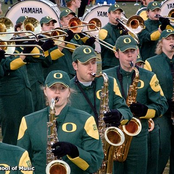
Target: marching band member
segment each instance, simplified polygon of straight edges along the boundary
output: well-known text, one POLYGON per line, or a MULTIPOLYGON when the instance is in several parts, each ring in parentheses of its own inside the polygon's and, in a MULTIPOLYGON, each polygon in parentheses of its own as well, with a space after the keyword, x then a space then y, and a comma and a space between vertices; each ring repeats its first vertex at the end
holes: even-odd
MULTIPOLYGON (((95 119, 98 124, 99 111, 100 109, 100 93, 101 87, 103 84, 103 79, 102 77, 96 78, 92 76, 92 73, 96 73, 97 71, 97 56, 92 47, 83 45, 77 48, 76 49, 73 53, 72 57, 73 61, 73 66, 76 72, 76 76, 72 79, 71 80, 71 88, 73 88, 76 92, 72 94, 71 98, 70 98, 72 106, 78 109, 80 109, 86 111, 91 114, 95 116, 95 119)), ((107 114, 111 114, 109 118, 108 116, 105 121, 111 122, 112 124, 117 126, 121 124, 125 124, 131 119, 132 115, 124 100, 121 95, 119 90, 117 87, 117 83, 115 79, 111 78, 109 78, 109 87, 108 85, 109 94, 108 99, 109 97, 109 107, 112 111, 107 114), (108 121, 107 119, 108 117, 109 119, 108 121)))
MULTIPOLYGON (((117 18, 120 19, 123 11, 119 6, 118 4, 113 4, 115 5, 110 6, 108 10, 108 17, 109 21, 101 30, 100 28, 99 34, 99 38, 104 41, 114 46, 115 42, 119 36, 126 33, 123 32, 123 28, 118 21, 116 21, 117 18)), ((110 68, 114 66, 119 64, 119 60, 115 58, 114 52, 105 47, 106 46, 101 45, 101 51, 102 65, 102 69, 105 69, 110 68)))
MULTIPOLYGON (((69 164, 71 170, 71 174, 75 174, 80 173, 88 174, 96 172, 100 166, 102 162, 103 157, 103 153, 102 146, 97 127, 94 117, 92 115, 80 110, 78 110, 70 106, 69 99, 71 94, 70 83, 70 79, 67 73, 60 70, 56 70, 49 73, 45 81, 44 92, 47 101, 50 106, 51 100, 54 99, 55 101, 55 115, 57 131, 59 141, 52 146, 54 155, 62 158, 65 162, 69 164)), ((49 114, 51 108, 47 107, 37 112, 35 112, 22 118, 18 136, 18 146, 22 147, 28 151, 31 159, 32 165, 35 169, 35 174, 45 174, 46 162, 47 157, 46 155, 47 143, 47 123, 49 120, 49 114)))
MULTIPOLYGON (((72 58, 70 50, 63 48, 67 45, 62 41, 62 42, 60 41, 59 45, 56 45, 56 38, 54 43, 57 48, 56 50, 54 49, 50 50, 50 54, 52 58, 52 64, 44 69, 44 76, 46 77, 52 70, 56 70, 57 69, 62 70, 66 72, 67 72, 71 79, 74 75, 74 71, 72 67, 72 58)), ((53 25, 55 20, 47 16, 45 17, 43 17, 40 21, 40 23, 42 27, 42 31, 49 31, 55 29, 55 26, 53 25)), ((65 37, 65 41, 69 41, 73 36, 69 35, 72 33, 70 31, 68 34, 68 35, 69 36, 65 37)), ((54 39, 50 39, 51 42, 54 42, 54 39)), ((63 14, 60 14, 60 19, 62 15, 63 14)), ((60 39, 62 38, 57 38, 60 39)))
MULTIPOLYGON (((174 42, 174 31, 172 30, 164 30, 161 34, 161 35, 156 48, 156 53, 157 55, 152 57, 145 61, 145 66, 144 68, 154 72, 157 76, 158 78, 163 91, 168 101, 169 107, 168 111, 165 113, 163 117, 154 119, 155 123, 159 125, 160 129, 160 147, 158 164, 159 171, 158 173, 162 174, 167 163, 170 155, 170 151, 171 149, 170 170, 170 174, 174 173, 174 168, 173 170, 174 165, 173 162, 174 160, 173 139, 173 130, 172 131, 172 137, 171 134, 171 116, 174 111, 173 98, 173 83, 174 75, 173 77, 174 69, 173 70, 174 62, 174 48, 173 50, 174 42), (172 142, 172 147, 171 144, 171 140, 172 142)), ((172 124, 172 129, 174 128, 172 124)))
POLYGON ((160 18, 156 16, 160 15, 161 9, 161 5, 159 2, 155 1, 151 2, 150 2, 147 7, 147 11, 148 21, 147 19, 144 23, 145 25, 145 29, 143 30, 138 34, 140 45, 139 44, 140 49, 140 53, 144 61, 148 58, 155 55, 155 48, 161 33, 164 29, 171 28, 169 19, 167 18, 160 18))
MULTIPOLYGON (((148 150, 148 118, 155 118, 160 116, 164 114, 168 108, 166 98, 165 98, 155 74, 146 70, 142 68, 138 68, 138 75, 134 70, 130 63, 133 63, 133 67, 135 65, 139 52, 138 46, 136 41, 134 40, 132 36, 126 35, 124 36, 120 36, 117 40, 115 46, 116 51, 115 56, 120 60, 120 65, 106 70, 105 72, 109 75, 117 79, 118 81, 118 86, 124 98, 126 99, 130 96, 127 94, 131 91, 129 89, 131 84, 138 82, 137 87, 139 89, 132 89, 135 95, 137 91, 137 96, 131 96, 136 97, 136 101, 130 104, 130 109, 134 116, 140 119, 142 126, 142 130, 138 135, 133 137, 128 154, 127 158, 124 162, 120 162, 116 161, 114 164, 114 173, 117 174, 125 173, 128 174, 136 173, 136 174, 140 173, 147 174, 148 150)), ((159 148, 158 146, 154 148, 159 148)))
POLYGON ((66 0, 66 4, 67 8, 74 12, 76 14, 77 14, 77 10, 80 8, 81 4, 81 0, 66 0))

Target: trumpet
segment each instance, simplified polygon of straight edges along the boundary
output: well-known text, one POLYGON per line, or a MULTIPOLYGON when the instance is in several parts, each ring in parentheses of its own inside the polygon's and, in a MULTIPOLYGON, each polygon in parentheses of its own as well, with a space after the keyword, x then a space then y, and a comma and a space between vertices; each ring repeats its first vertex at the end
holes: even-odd
POLYGON ((169 19, 170 21, 170 23, 174 23, 174 9, 170 11, 168 15, 169 16, 161 16, 160 14, 156 14, 155 17, 156 18, 160 18, 160 17, 169 19))
POLYGON ((122 16, 121 19, 118 19, 117 17, 116 21, 117 21, 122 25, 123 25, 124 28, 127 29, 129 34, 134 37, 134 38, 137 42, 138 44, 139 42, 139 40, 137 34, 141 32, 144 28, 144 21, 140 16, 136 15, 132 16, 128 19, 122 16))

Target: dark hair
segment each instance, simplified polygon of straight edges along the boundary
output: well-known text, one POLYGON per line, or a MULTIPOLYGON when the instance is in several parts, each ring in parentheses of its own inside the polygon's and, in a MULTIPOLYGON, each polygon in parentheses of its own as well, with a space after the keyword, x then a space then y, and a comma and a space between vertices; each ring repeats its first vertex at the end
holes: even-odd
POLYGON ((16 32, 18 27, 19 29, 22 25, 22 23, 19 23, 15 25, 15 30, 16 32))

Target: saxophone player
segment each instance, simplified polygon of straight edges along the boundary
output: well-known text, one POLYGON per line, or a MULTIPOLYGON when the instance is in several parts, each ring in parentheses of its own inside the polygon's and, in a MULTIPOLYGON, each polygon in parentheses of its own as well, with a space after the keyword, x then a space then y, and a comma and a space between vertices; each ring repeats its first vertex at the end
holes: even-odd
MULTIPOLYGON (((70 79, 67 73, 60 70, 50 71, 45 81, 44 92, 48 104, 50 105, 53 98, 55 101, 55 116, 56 120, 57 138, 59 140, 52 145, 52 151, 56 157, 61 157, 69 165, 71 170, 71 174, 75 174, 80 173, 88 174, 96 172, 100 166, 102 162, 103 156, 103 151, 101 142, 97 127, 95 121, 94 117, 92 115, 74 108, 70 106, 69 100, 71 92, 70 85, 70 79)), ((28 151, 31 159, 32 165, 35 169, 35 174, 45 174, 46 162, 47 158, 46 155, 46 151, 49 141, 47 145, 47 140, 48 136, 47 129, 48 118, 51 108, 47 107, 39 111, 33 113, 22 118, 18 136, 18 146, 22 147, 28 151)))
POLYGON ((161 34, 161 35, 156 48, 156 56, 151 57, 145 61, 145 65, 144 68, 156 73, 165 96, 166 96, 169 105, 169 109, 168 110, 164 115, 163 117, 158 118, 154 119, 155 123, 159 125, 160 129, 160 144, 159 165, 159 173, 163 172, 166 165, 170 155, 170 174, 174 174, 174 151, 173 147, 174 142, 173 133, 173 127, 171 120, 171 113, 174 112, 173 95, 174 95, 173 91, 174 87, 174 75, 173 77, 174 69, 173 71, 174 63, 174 48, 173 50, 174 42, 174 31, 172 30, 164 30, 161 34))
MULTIPOLYGON (((137 85, 137 91, 132 91, 136 96, 136 102, 133 102, 130 106, 131 111, 135 117, 139 118, 142 125, 142 129, 140 133, 136 136, 134 136, 131 142, 130 147, 127 158, 124 162, 115 161, 114 166, 114 173, 117 174, 124 173, 129 174, 133 173, 136 174, 140 173, 143 174, 147 174, 148 152, 148 119, 160 116, 164 114, 168 108, 166 99, 159 84, 159 82, 155 74, 146 70, 137 67, 139 72, 139 79, 137 85)), ((115 55, 120 61, 120 65, 106 70, 105 72, 109 75, 117 79, 118 81, 118 85, 120 89, 122 95, 126 100, 129 90, 129 86, 135 82, 133 81, 137 78, 135 72, 131 64, 135 65, 139 52, 138 46, 135 40, 129 34, 124 36, 120 36, 117 40, 115 46, 116 50, 115 55)), ((158 146, 154 148, 159 148, 158 146)))

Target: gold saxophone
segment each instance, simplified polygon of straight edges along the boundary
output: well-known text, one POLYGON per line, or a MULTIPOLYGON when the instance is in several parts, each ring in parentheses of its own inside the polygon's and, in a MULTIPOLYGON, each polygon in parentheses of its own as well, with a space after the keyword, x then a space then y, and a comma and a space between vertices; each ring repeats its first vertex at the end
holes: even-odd
POLYGON ((101 73, 103 74, 99 74, 97 77, 103 76, 104 81, 104 85, 102 86, 100 102, 100 110, 98 122, 98 128, 101 139, 103 144, 104 158, 103 162, 101 167, 97 173, 100 174, 112 174, 113 162, 114 153, 115 149, 123 143, 125 139, 123 132, 118 128, 116 127, 107 127, 110 125, 105 125, 104 120, 103 122, 104 114, 105 113, 109 111, 108 101, 109 103, 108 95, 109 91, 108 90, 108 77, 106 73, 101 73))
POLYGON ((46 174, 70 174, 70 168, 68 164, 62 160, 57 160, 57 159, 52 152, 52 150, 51 146, 55 143, 59 141, 58 138, 56 123, 55 114, 55 104, 57 100, 58 102, 58 98, 51 100, 50 109, 49 118, 49 122, 47 122, 47 153, 46 151, 47 159, 46 174))
MULTIPOLYGON (((114 156, 114 160, 121 162, 124 162, 126 160, 129 150, 130 146, 133 136, 135 136, 139 134, 142 128, 142 126, 140 120, 134 117, 129 121, 129 123, 128 124, 120 126, 121 130, 123 130, 125 136, 125 140, 123 144, 116 149, 114 156)), ((136 102, 137 92, 137 86, 139 79, 139 72, 138 70, 134 65, 133 68, 135 72, 135 77, 133 81, 132 85, 130 85, 127 98, 126 101, 127 105, 130 107, 131 104, 136 102)), ((132 62, 131 65, 132 67, 132 62)))

